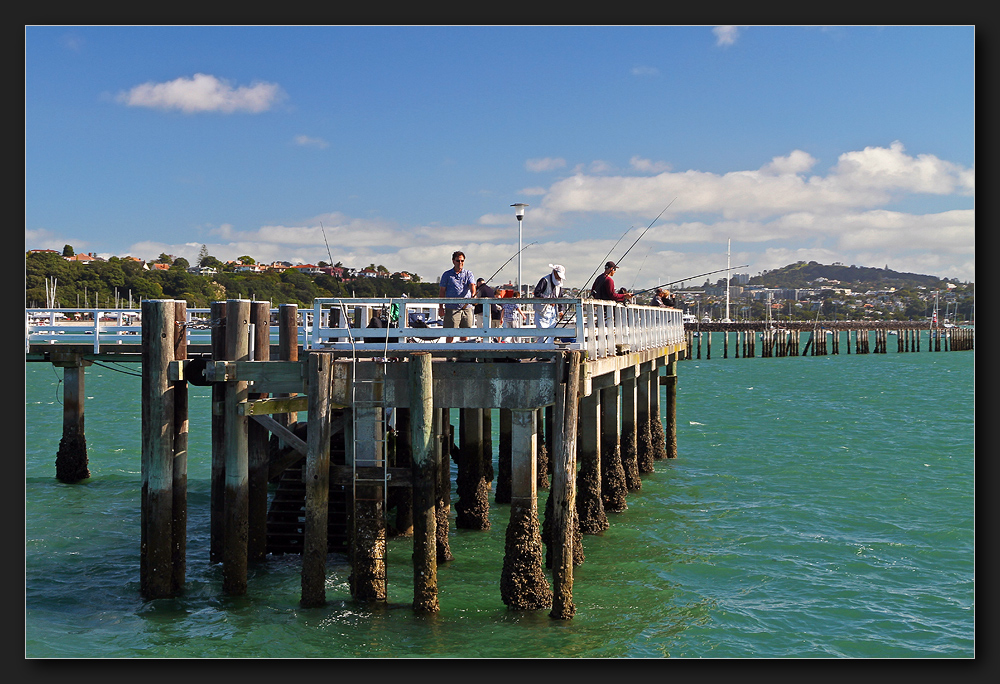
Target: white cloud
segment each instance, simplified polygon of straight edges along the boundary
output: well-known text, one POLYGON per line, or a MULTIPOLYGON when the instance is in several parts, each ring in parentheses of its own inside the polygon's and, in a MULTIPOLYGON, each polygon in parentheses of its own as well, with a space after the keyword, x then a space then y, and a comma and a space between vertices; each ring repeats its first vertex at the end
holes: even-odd
POLYGON ((566 160, 562 158, 555 158, 545 157, 547 158, 530 159, 525 162, 525 168, 530 171, 535 172, 551 171, 566 166, 566 160))
POLYGON ((833 172, 837 184, 846 187, 863 187, 887 191, 901 191, 942 195, 956 193, 971 196, 974 192, 974 171, 963 169, 957 165, 940 159, 933 155, 922 154, 915 157, 906 155, 903 145, 898 141, 894 141, 889 148, 877 147, 867 147, 861 151, 848 152, 841 155, 833 172))
POLYGON ((692 212, 719 214, 726 220, 759 220, 795 212, 824 213, 879 207, 902 195, 913 193, 974 195, 974 171, 929 155, 907 156, 897 142, 888 148, 868 147, 864 151, 844 153, 826 176, 803 174, 815 166, 816 160, 806 152, 797 150, 784 157, 777 157, 760 169, 719 174, 690 170, 679 172, 662 172, 652 176, 597 175, 594 171, 598 164, 592 164, 589 175, 578 166, 574 175, 558 181, 551 186, 540 207, 552 221, 558 221, 558 214, 569 212, 607 212, 655 216, 671 198, 678 197, 668 215, 692 212))
POLYGON ((737 26, 728 25, 726 26, 718 26, 713 28, 712 31, 716 38, 716 45, 719 46, 731 45, 735 43, 740 31, 737 26))
POLYGON ((299 146, 310 147, 315 147, 321 149, 328 147, 328 142, 320 138, 315 138, 304 135, 298 135, 293 138, 295 144, 299 146))
POLYGON ((648 159, 642 158, 636 155, 630 159, 630 166, 638 171, 645 173, 658 173, 671 170, 671 165, 666 162, 654 162, 648 159))
POLYGON ((165 83, 146 82, 116 96, 118 101, 128 106, 165 110, 179 110, 185 113, 212 112, 234 113, 241 112, 259 113, 268 110, 286 96, 278 84, 255 82, 249 86, 233 87, 228 81, 209 75, 198 73, 191 78, 181 77, 165 83))
POLYGON ((657 68, 648 66, 636 66, 631 69, 631 74, 635 76, 655 76, 659 75, 659 71, 657 68))
MULTIPOLYGON (((755 273, 801 260, 891 267, 898 270, 975 280, 975 210, 955 209, 920 215, 894 210, 890 203, 916 193, 959 197, 974 196, 974 171, 929 155, 908 155, 899 144, 843 153, 828 169, 818 169, 819 161, 803 150, 794 150, 758 168, 719 174, 692 170, 649 172, 660 165, 638 155, 630 162, 635 175, 601 175, 585 165, 545 188, 525 189, 519 195, 531 205, 524 216, 523 246, 535 242, 522 253, 523 281, 537 280, 556 259, 567 267, 571 287, 583 287, 591 272, 608 258, 621 257, 672 199, 677 198, 629 254, 620 273, 623 285, 641 289, 671 280, 726 267, 725 241, 733 240, 732 264, 750 264, 741 271, 755 273)), ((435 281, 449 265, 448 257, 455 248, 466 252, 467 266, 478 276, 489 276, 517 251, 518 225, 505 203, 497 212, 481 216, 476 223, 453 225, 409 225, 331 213, 294 223, 239 230, 225 223, 211 230, 210 253, 225 260, 247 253, 264 262, 279 259, 312 263, 328 259, 323 228, 334 260, 359 268, 374 263, 418 273, 426 281, 435 281)), ((196 259, 198 248, 151 243, 131 246, 134 255, 154 259, 161 251, 196 259)), ((505 282, 516 277, 516 260, 503 269, 494 282, 505 282)))

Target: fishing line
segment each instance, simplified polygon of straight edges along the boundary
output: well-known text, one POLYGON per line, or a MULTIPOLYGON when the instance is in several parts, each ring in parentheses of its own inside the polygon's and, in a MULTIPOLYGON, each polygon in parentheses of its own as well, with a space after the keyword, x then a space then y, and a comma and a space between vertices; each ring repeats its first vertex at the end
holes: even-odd
POLYGON ((620 266, 621 262, 638 242, 655 223, 676 199, 676 196, 657 216, 642 233, 629 248, 615 263, 620 266))
MULTIPOLYGON (((606 255, 603 261, 606 262, 615 248, 625 236, 630 231, 635 227, 631 225, 622 235, 616 242, 606 255)), ((596 273, 603 267, 599 265, 592 273, 590 277, 586 280, 584 285, 582 289, 586 289, 586 283, 591 281, 596 274, 596 273)))

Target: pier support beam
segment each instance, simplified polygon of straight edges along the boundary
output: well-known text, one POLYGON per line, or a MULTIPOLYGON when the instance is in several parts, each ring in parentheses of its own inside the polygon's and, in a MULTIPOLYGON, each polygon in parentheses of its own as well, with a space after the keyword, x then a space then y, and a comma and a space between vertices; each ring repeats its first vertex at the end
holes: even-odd
POLYGON ((60 482, 71 484, 90 478, 84 422, 85 380, 85 367, 91 364, 78 354, 61 354, 57 352, 51 355, 53 366, 63 368, 63 430, 56 457, 56 477, 60 482))
POLYGON ((436 490, 435 506, 436 520, 436 557, 438 563, 448 562, 454 559, 450 549, 449 537, 451 504, 451 463, 450 446, 452 442, 450 423, 447 419, 448 409, 436 408, 434 412, 434 437, 435 460, 438 465, 438 480, 436 490))
POLYGON ((677 387, 678 378, 677 373, 677 360, 672 360, 667 364, 665 374, 662 379, 665 390, 665 416, 664 420, 665 454, 666 458, 671 459, 676 458, 678 454, 677 449, 676 415, 677 387))
POLYGON ((511 499, 512 438, 512 418, 510 409, 499 409, 498 443, 498 456, 497 475, 494 499, 496 503, 510 503, 511 499))
POLYGON ((418 352, 411 355, 409 361, 409 439, 412 459, 413 489, 412 499, 413 509, 413 544, 414 610, 421 613, 435 613, 440 610, 438 598, 437 570, 436 491, 439 477, 434 442, 434 412, 433 404, 431 355, 426 352, 418 352))
POLYGON ((553 447, 553 478, 550 496, 553 500, 551 529, 553 554, 552 572, 553 592, 552 609, 549 614, 553 619, 571 619, 575 613, 572 591, 573 587, 575 492, 577 409, 581 352, 571 351, 564 354, 562 364, 565 369, 565 382, 558 385, 557 398, 554 414, 558 437, 553 447))
MULTIPOLYGON (((244 595, 247 589, 248 556, 249 504, 248 417, 239 413, 237 406, 248 399, 248 381, 229 381, 225 383, 225 395, 223 404, 225 431, 225 473, 223 565, 223 592, 229 595, 244 595)), ((226 359, 237 361, 249 361, 249 350, 250 300, 227 300, 226 359)))
POLYGON ((651 367, 648 377, 649 382, 650 416, 650 429, 653 459, 659 460, 667 457, 666 442, 663 423, 661 417, 661 399, 659 365, 659 360, 655 360, 651 362, 651 367))
POLYGON ((483 465, 483 436, 482 409, 460 409, 460 421, 459 426, 460 436, 457 484, 458 500, 456 504, 456 527, 463 529, 490 530, 488 491, 483 465))
MULTIPOLYGON (((225 525, 225 451, 226 447, 224 414, 225 384, 220 382, 212 382, 211 387, 211 461, 210 526, 210 563, 222 563, 225 525)), ((211 318, 211 355, 213 360, 226 360, 226 319, 227 307, 224 301, 211 302, 210 314, 211 318)))
POLYGON ((609 525, 604 508, 601 492, 600 413, 600 393, 596 390, 591 394, 580 399, 578 426, 578 456, 580 467, 577 477, 576 506, 580 529, 583 534, 597 534, 608 529, 609 525))
MULTIPOLYGON (((173 382, 174 415, 173 430, 173 469, 171 486, 173 494, 171 511, 172 517, 172 588, 175 594, 183 589, 186 573, 187 509, 187 470, 189 429, 188 400, 188 382, 182 379, 173 382)), ((179 361, 187 358, 186 322, 187 318, 187 305, 185 301, 174 301, 175 318, 174 335, 174 358, 179 361)))
POLYGON ((654 459, 652 434, 650 428, 651 417, 650 406, 650 387, 648 363, 640 364, 636 382, 637 463, 639 474, 654 473, 654 459))
POLYGON ((619 388, 616 384, 600 389, 600 443, 601 493, 602 501, 605 512, 621 512, 627 509, 626 497, 627 491, 624 466, 622 462, 620 438, 621 432, 619 421, 620 408, 619 388))
POLYGON ((313 353, 308 356, 308 410, 307 450, 304 476, 306 489, 305 493, 304 538, 302 558, 300 606, 307 608, 323 606, 325 602, 326 557, 328 552, 328 512, 330 457, 330 405, 331 359, 329 354, 313 353))
POLYGON ((183 564, 179 569, 179 576, 175 578, 175 538, 183 534, 183 530, 175 529, 174 504, 176 493, 174 489, 175 449, 175 395, 176 383, 169 380, 169 366, 175 359, 175 302, 171 300, 145 300, 142 305, 142 433, 141 474, 140 591, 144 598, 151 599, 171 597, 183 583, 183 564))
MULTIPOLYGON (((261 561, 267 556, 267 509, 269 446, 269 430, 256 421, 252 420, 247 423, 248 437, 248 561, 261 561)), ((265 301, 253 301, 250 308, 250 323, 252 327, 252 360, 257 361, 270 361, 270 310, 269 303, 265 301)), ((265 398, 267 394, 257 393, 248 393, 248 400, 265 398)))
POLYGON ((511 410, 513 453, 512 457, 510 518, 506 531, 504 560, 501 575, 501 597, 505 605, 514 610, 533 610, 551 606, 552 594, 543 570, 543 553, 538 521, 537 492, 536 435, 536 411, 532 409, 511 410))
POLYGON ((625 477, 626 486, 628 491, 637 491, 641 489, 642 484, 638 469, 637 442, 637 414, 636 365, 622 370, 621 375, 621 456, 625 477))
MULTIPOLYGON (((355 478, 354 483, 350 550, 352 571, 350 581, 352 595, 358 602, 376 602, 385 601, 387 597, 386 574, 386 512, 387 494, 384 480, 355 478)), ((364 397, 365 405, 360 405, 356 395, 353 407, 353 422, 352 435, 355 466, 385 468, 386 462, 383 408, 377 404, 381 401, 375 381, 364 397)))

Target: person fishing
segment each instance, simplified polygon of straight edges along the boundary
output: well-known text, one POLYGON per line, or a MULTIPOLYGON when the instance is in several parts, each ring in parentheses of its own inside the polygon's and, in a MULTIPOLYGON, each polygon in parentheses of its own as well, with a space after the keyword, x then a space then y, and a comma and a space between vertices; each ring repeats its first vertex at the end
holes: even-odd
POLYGON ((669 291, 662 288, 657 288, 654 296, 651 301, 651 306, 658 307, 667 307, 676 308, 676 299, 672 297, 669 291))
MULTIPOLYGON (((475 298, 491 299, 496 298, 496 289, 488 285, 484 278, 479 278, 476 283, 476 287, 475 298)), ((501 327, 502 315, 502 309, 500 305, 495 303, 490 305, 490 327, 501 327)), ((483 303, 475 305, 476 326, 483 327, 484 307, 483 303)))
MULTIPOLYGON (((466 257, 462 251, 455 251, 452 256, 453 268, 443 273, 439 283, 439 298, 471 298, 476 296, 475 278, 472 272, 464 267, 466 257)), ((439 315, 444 319, 444 328, 470 328, 473 324, 473 312, 471 304, 462 305, 449 303, 439 305, 439 315)), ((445 340, 450 343, 455 338, 449 337, 445 340)), ((462 337, 461 341, 467 341, 467 337, 462 337)))
MULTIPOLYGON (((564 266, 557 264, 549 264, 551 272, 539 280, 534 289, 533 294, 534 298, 561 298, 566 274, 564 266)), ((564 315, 561 305, 545 304, 534 304, 536 328, 555 328, 557 321, 564 315)), ((538 340, 543 343, 553 342, 554 336, 538 340)))
POLYGON ((627 303, 632 300, 633 295, 623 289, 616 292, 613 277, 618 267, 614 261, 607 261, 604 272, 596 277, 591 291, 592 295, 595 299, 611 301, 618 303, 627 303))

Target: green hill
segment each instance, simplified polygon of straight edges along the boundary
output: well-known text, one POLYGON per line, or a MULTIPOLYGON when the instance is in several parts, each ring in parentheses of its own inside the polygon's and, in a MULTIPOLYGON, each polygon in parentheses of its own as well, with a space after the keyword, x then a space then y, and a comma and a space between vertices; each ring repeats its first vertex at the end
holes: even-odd
POLYGON ((813 261, 800 261, 777 269, 766 271, 750 278, 749 284, 764 286, 770 288, 806 288, 815 287, 829 281, 837 281, 839 287, 849 288, 856 291, 893 288, 897 289, 909 289, 921 287, 932 289, 945 287, 945 283, 960 283, 954 279, 943 279, 936 276, 899 272, 886 268, 848 266, 838 263, 826 265, 813 261))

